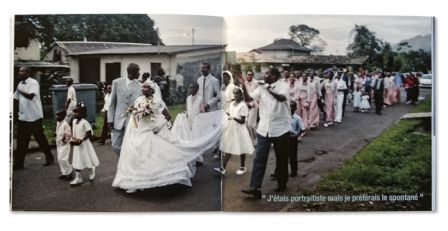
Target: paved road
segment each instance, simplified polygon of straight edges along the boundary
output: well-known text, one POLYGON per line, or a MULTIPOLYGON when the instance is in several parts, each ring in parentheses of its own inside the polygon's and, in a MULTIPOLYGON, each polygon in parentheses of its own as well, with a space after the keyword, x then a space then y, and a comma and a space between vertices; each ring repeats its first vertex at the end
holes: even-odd
MULTIPOLYGON (((193 188, 176 185, 147 190, 133 194, 128 194, 111 186, 116 169, 118 158, 111 149, 109 142, 104 145, 94 145, 101 163, 97 171, 97 178, 92 182, 88 182, 79 187, 70 187, 68 182, 57 179, 60 173, 58 165, 43 168, 43 153, 29 153, 26 158, 25 170, 14 172, 12 180, 12 210, 77 211, 221 211, 221 202, 225 211, 279 211, 288 203, 269 203, 264 199, 260 201, 256 201, 243 195, 240 190, 248 186, 252 164, 252 157, 248 158, 247 163, 249 171, 241 177, 234 174, 239 165, 239 158, 234 158, 230 160, 223 182, 223 201, 221 201, 221 187, 220 177, 212 169, 219 165, 219 161, 214 160, 211 153, 205 154, 205 165, 199 168, 195 177, 192 181, 193 188)), ((341 125, 313 130, 299 145, 299 176, 289 180, 287 194, 292 195, 300 189, 312 190, 322 176, 332 171, 354 155, 370 141, 415 106, 400 104, 384 110, 382 117, 371 113, 353 113, 349 107, 341 125)), ((263 191, 265 195, 273 194, 276 183, 267 177, 263 184, 263 191)), ((272 173, 276 160, 271 152, 266 175, 272 173)), ((425 96, 430 94, 430 90, 421 90, 421 95, 425 96)), ((83 179, 89 178, 86 171, 83 179)))
MULTIPOLYGON (((24 170, 14 172, 12 182, 12 209, 16 210, 79 211, 214 211, 221 210, 221 187, 220 178, 212 171, 213 167, 219 166, 219 161, 213 160, 211 153, 206 154, 204 166, 198 168, 197 174, 192 181, 193 187, 188 187, 180 185, 176 185, 147 190, 133 194, 127 194, 123 190, 115 189, 111 186, 115 175, 118 158, 112 150, 109 142, 104 145, 94 145, 100 161, 100 165, 97 169, 97 178, 92 182, 87 182, 79 187, 70 187, 69 182, 57 179, 60 173, 58 165, 43 167, 42 153, 34 153, 27 155, 24 170)), ((84 180, 88 179, 88 170, 83 172, 84 180)))
MULTIPOLYGON (((242 176, 235 175, 235 171, 239 168, 239 158, 234 158, 229 162, 223 182, 223 203, 225 211, 279 211, 290 203, 275 202, 277 203, 268 202, 269 195, 294 195, 299 190, 312 190, 321 177, 342 165, 344 161, 350 159, 367 144, 415 106, 402 103, 383 110, 383 114, 379 116, 374 113, 354 113, 352 107, 347 107, 345 116, 341 124, 326 128, 322 127, 309 133, 299 145, 299 149, 298 153, 299 159, 299 176, 294 178, 290 178, 287 191, 281 194, 275 193, 276 181, 271 181, 269 175, 274 172, 275 164, 275 158, 272 148, 271 151, 268 166, 262 188, 265 198, 258 201, 246 196, 239 191, 243 188, 247 188, 250 181, 250 171, 242 176)), ((421 89, 420 96, 426 97, 431 94, 430 89, 421 89)), ((246 159, 248 170, 252 169, 252 157, 246 159)), ((406 94, 402 92, 402 98, 406 94)))

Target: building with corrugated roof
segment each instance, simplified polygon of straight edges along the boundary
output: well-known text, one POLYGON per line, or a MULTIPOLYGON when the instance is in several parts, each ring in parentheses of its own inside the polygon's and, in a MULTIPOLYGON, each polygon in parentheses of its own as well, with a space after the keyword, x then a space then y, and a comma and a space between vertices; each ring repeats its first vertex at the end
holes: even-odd
POLYGON ((140 67, 140 73, 149 72, 152 76, 156 75, 158 69, 163 68, 167 76, 174 76, 180 73, 184 78, 184 84, 194 81, 200 76, 200 63, 207 62, 211 64, 211 71, 216 77, 220 76, 225 56, 225 45, 156 45, 136 43, 108 42, 66 41, 58 41, 54 47, 47 54, 44 58, 44 60, 54 61, 66 64, 70 67, 70 74, 75 82, 89 83, 104 82, 110 82, 118 77, 126 75, 126 68, 129 63, 137 63, 140 67))
POLYGON ((265 46, 251 50, 250 52, 236 53, 236 62, 242 65, 244 72, 244 68, 253 68, 257 77, 262 76, 265 70, 272 66, 280 68, 285 67, 292 68, 298 70, 303 70, 308 68, 319 69, 325 69, 334 66, 338 66, 342 67, 351 66, 352 68, 356 68, 363 64, 367 57, 353 58, 343 55, 316 55, 312 54, 312 50, 304 47, 300 45, 292 39, 276 39, 274 42, 265 46))

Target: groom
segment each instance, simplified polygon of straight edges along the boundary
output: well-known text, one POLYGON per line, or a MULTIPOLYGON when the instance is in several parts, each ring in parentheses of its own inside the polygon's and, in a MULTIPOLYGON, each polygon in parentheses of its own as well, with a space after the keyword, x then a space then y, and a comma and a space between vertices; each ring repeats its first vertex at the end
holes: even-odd
POLYGON ((138 65, 134 63, 130 63, 127 68, 127 75, 114 80, 112 83, 112 89, 111 94, 110 105, 107 116, 108 120, 109 127, 112 131, 111 137, 112 147, 117 154, 120 154, 122 144, 127 124, 129 120, 129 115, 124 115, 127 108, 133 105, 137 97, 141 96, 142 84, 137 80, 140 74, 140 69, 138 65))

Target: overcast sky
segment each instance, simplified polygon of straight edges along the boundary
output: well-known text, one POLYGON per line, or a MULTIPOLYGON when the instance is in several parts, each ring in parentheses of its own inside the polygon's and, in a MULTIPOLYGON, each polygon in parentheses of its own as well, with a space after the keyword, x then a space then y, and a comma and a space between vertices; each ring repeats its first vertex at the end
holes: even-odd
POLYGON ((371 31, 375 32, 377 37, 393 44, 405 39, 411 38, 418 35, 423 35, 431 33, 431 18, 427 17, 394 16, 331 16, 325 15, 321 16, 311 15, 287 15, 275 16, 271 15, 255 16, 226 16, 225 21, 226 26, 224 26, 224 19, 220 17, 167 15, 150 15, 155 21, 155 26, 159 28, 160 34, 166 45, 185 44, 192 44, 192 28, 195 28, 195 44, 217 44, 226 43, 229 51, 246 52, 273 42, 277 38, 288 38, 288 28, 292 25, 305 24, 320 30, 320 36, 327 44, 324 54, 337 54, 342 55, 346 53, 346 48, 353 38, 349 35, 355 24, 362 25, 366 25, 371 31))

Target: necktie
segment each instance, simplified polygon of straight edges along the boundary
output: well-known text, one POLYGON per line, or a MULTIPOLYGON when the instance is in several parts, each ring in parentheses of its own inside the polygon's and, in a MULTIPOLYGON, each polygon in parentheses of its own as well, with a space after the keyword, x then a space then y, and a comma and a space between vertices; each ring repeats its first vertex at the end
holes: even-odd
POLYGON ((203 96, 202 94, 204 102, 205 102, 205 88, 206 78, 204 75, 203 86, 203 96))

